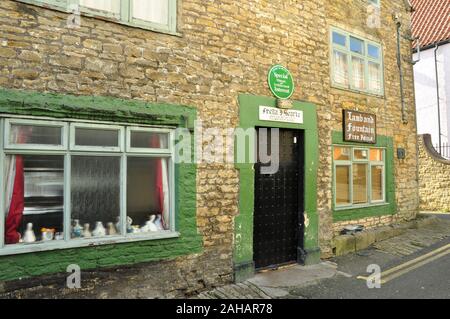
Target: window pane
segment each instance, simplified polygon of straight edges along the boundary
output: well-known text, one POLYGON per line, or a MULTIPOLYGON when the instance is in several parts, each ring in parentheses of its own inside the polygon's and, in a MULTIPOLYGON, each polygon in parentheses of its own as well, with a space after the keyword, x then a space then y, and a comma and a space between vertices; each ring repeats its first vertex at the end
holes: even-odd
POLYGON ((333 43, 338 44, 342 46, 346 46, 346 36, 341 34, 337 32, 333 32, 333 43))
POLYGON ((64 192, 64 156, 57 156, 15 155, 6 157, 4 174, 5 178, 6 209, 5 232, 5 244, 29 243, 44 241, 63 240, 63 214, 64 192))
POLYGON ((120 227, 115 224, 119 221, 120 211, 120 157, 72 156, 71 189, 72 213, 72 223, 71 238, 77 238, 82 237, 87 238, 92 237, 101 237, 120 233, 120 227))
POLYGON ((372 166, 371 168, 372 172, 371 173, 372 193, 372 200, 375 201, 379 201, 383 200, 383 166, 372 166))
POLYGON ((368 202, 367 189, 367 164, 354 164, 353 167, 353 204, 364 204, 368 202))
POLYGON ((357 89, 364 89, 365 87, 365 73, 364 60, 360 58, 356 57, 352 57, 352 75, 353 86, 357 89))
POLYGON ((120 0, 80 0, 80 5, 91 9, 104 11, 118 14, 119 12, 120 14, 120 0))
POLYGON ((382 73, 381 72, 381 65, 377 63, 371 62, 369 61, 368 65, 369 79, 369 90, 372 91, 377 92, 381 92, 382 83, 381 82, 382 73))
POLYGON ((350 50, 356 53, 363 54, 364 54, 364 41, 361 40, 353 37, 350 37, 350 50))
POLYGON ((368 44, 368 55, 373 58, 375 59, 379 59, 380 57, 380 48, 377 46, 370 44, 368 44))
POLYGON ((62 128, 60 127, 47 126, 31 125, 11 124, 11 127, 9 139, 10 144, 30 144, 53 145, 62 145, 62 128))
POLYGON ((334 73, 334 82, 347 86, 349 82, 348 79, 348 63, 347 54, 335 50, 333 55, 334 73))
POLYGON ((370 152, 370 161, 379 161, 379 162, 383 161, 383 150, 381 149, 371 149, 370 152))
POLYGON ((354 159, 357 160, 367 160, 368 158, 368 151, 366 150, 360 150, 356 149, 358 150, 354 150, 354 159))
POLYGON ((168 24, 169 12, 169 0, 133 0, 133 8, 132 13, 134 18, 146 21, 153 22, 161 24, 166 25, 168 24))
POLYGON ((144 131, 131 131, 131 137, 130 146, 133 148, 147 148, 164 149, 168 149, 168 134, 166 133, 142 132, 144 131))
POLYGON ((170 229, 170 210, 169 191, 168 160, 163 158, 146 158, 128 157, 127 174, 127 212, 128 216, 127 227, 127 232, 132 233, 144 233, 170 229))
POLYGON ((339 206, 346 205, 350 205, 350 166, 336 166, 336 204, 339 206))
POLYGON ((350 160, 350 150, 349 148, 341 147, 334 147, 334 160, 350 160))
POLYGON ((79 146, 89 146, 112 147, 119 147, 119 130, 90 129, 86 128, 76 128, 75 133, 75 144, 79 146))

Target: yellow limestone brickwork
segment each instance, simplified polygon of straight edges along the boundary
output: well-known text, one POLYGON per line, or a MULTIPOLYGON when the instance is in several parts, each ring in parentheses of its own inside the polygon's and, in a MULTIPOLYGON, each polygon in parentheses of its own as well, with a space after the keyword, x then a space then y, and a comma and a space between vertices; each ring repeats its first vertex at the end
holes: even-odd
POLYGON ((434 148, 431 142, 431 135, 423 135, 418 137, 419 155, 419 177, 420 205, 420 209, 424 211, 450 212, 450 161, 442 158, 434 148))
MULTIPOLYGON (((367 7, 367 1, 346 1, 326 1, 326 17, 328 27, 333 26, 382 44, 384 64, 384 96, 380 97, 356 93, 330 88, 328 96, 329 106, 331 111, 330 118, 326 125, 335 130, 342 130, 342 109, 350 109, 377 114, 377 134, 388 136, 393 138, 395 154, 397 148, 405 148, 407 156, 405 160, 399 160, 395 155, 395 194, 398 211, 397 215, 361 219, 348 222, 334 223, 334 231, 321 230, 321 243, 329 242, 330 238, 345 226, 356 224, 371 228, 415 218, 418 210, 418 198, 417 165, 415 108, 410 43, 408 39, 410 22, 410 15, 406 1, 380 1, 381 5, 379 20, 370 20, 374 11, 367 7), (401 23, 401 54, 405 84, 404 88, 407 124, 402 124, 399 71, 396 58, 397 48, 396 24, 393 18, 395 14, 401 23)), ((329 172, 331 165, 331 147, 321 149, 321 162, 324 171, 329 172)), ((320 216, 323 222, 332 218, 328 211, 324 211, 320 216)), ((328 190, 330 193, 331 177, 328 173, 324 178, 328 179, 328 190)), ((329 207, 331 203, 325 202, 318 207, 329 207)), ((328 140, 320 142, 331 146, 327 135, 328 140)), ((322 200, 331 200, 329 195, 322 200)))
MULTIPOLYGON (((416 135, 410 44, 404 37, 401 42, 408 124, 402 124, 399 78, 396 56, 396 27, 391 14, 398 13, 403 24, 402 34, 407 34, 410 14, 403 0, 381 1, 381 27, 369 28, 367 24, 367 0, 316 1, 284 0, 178 0, 178 35, 170 35, 126 26, 94 18, 82 17, 80 28, 71 29, 66 26, 68 14, 10 0, 2 0, 0 4, 0 87, 81 95, 97 95, 190 105, 198 108, 199 116, 205 127, 232 128, 238 126, 238 93, 271 96, 267 84, 267 72, 273 64, 282 64, 289 68, 295 79, 297 90, 291 99, 308 101, 316 104, 318 108, 320 162, 318 172, 318 203, 320 226, 319 238, 323 256, 331 256, 331 241, 333 237, 331 132, 342 129, 342 109, 347 108, 374 113, 378 115, 378 133, 394 137, 394 147, 404 147, 407 152, 406 160, 395 160, 396 197, 399 219, 412 219, 417 212, 416 135), (332 25, 382 43, 384 60, 385 95, 381 97, 330 88, 330 48, 329 30, 332 25)), ((205 254, 212 252, 220 259, 216 264, 216 278, 231 280, 234 218, 238 213, 239 174, 234 165, 219 164, 199 164, 197 210, 198 228, 203 237, 205 254)))

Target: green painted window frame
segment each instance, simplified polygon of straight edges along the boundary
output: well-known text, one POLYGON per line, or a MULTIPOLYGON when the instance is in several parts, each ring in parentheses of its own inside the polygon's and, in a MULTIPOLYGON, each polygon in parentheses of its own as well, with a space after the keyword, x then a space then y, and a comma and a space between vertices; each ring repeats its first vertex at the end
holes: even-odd
POLYGON ((120 12, 117 14, 101 10, 97 10, 81 6, 79 0, 15 0, 17 1, 53 9, 69 13, 79 13, 82 15, 90 17, 101 17, 107 20, 133 27, 136 27, 162 33, 165 33, 173 35, 178 35, 177 30, 177 22, 178 0, 167 0, 169 3, 168 23, 164 24, 136 19, 132 17, 132 10, 133 0, 120 0, 120 12))
POLYGON ((5 115, 0 114, 0 129, 4 137, 0 139, 0 189, 5 189, 4 166, 6 155, 52 155, 64 157, 64 197, 63 222, 64 240, 58 241, 41 242, 33 244, 27 244, 5 245, 4 239, 5 235, 4 221, 6 217, 6 194, 0 194, 0 234, 0 256, 4 256, 61 249, 76 248, 142 241, 175 238, 181 236, 177 230, 175 212, 175 167, 174 128, 157 128, 149 126, 140 126, 94 121, 86 122, 75 120, 64 120, 56 122, 52 118, 38 117, 30 117, 24 118, 5 115), (70 237, 71 207, 70 187, 71 183, 71 157, 80 155, 85 156, 104 156, 120 158, 120 216, 121 224, 120 235, 96 238, 73 239, 70 237), (127 207, 127 161, 129 157, 164 158, 168 160, 169 189, 170 229, 153 233, 127 234, 126 229, 127 207), (10 124, 23 124, 27 125, 34 124, 44 126, 61 126, 62 145, 51 146, 47 145, 30 145, 8 144, 10 124), (102 147, 77 148, 72 142, 76 127, 99 129, 111 128, 119 131, 120 148, 116 150, 102 147), (144 129, 149 132, 162 133, 168 133, 169 149, 150 149, 143 151, 134 150, 121 146, 126 145, 126 129, 144 129))
MULTIPOLYGON (((391 137, 381 135, 377 135, 377 143, 369 146, 365 144, 348 142, 344 141, 344 135, 342 131, 332 131, 332 145, 345 147, 344 146, 359 148, 381 148, 385 149, 385 194, 386 198, 384 203, 365 206, 341 208, 342 209, 337 208, 335 204, 335 187, 334 182, 335 171, 334 164, 332 164, 332 193, 333 198, 332 202, 333 220, 335 222, 351 221, 369 217, 377 217, 382 216, 393 215, 397 212, 397 207, 395 194, 394 159, 394 153, 393 138, 391 137)), ((334 159, 334 153, 331 153, 333 157, 334 159)))
POLYGON ((383 50, 383 44, 372 41, 360 36, 335 27, 330 27, 330 55, 331 77, 331 86, 336 88, 348 90, 360 93, 365 93, 378 96, 384 96, 384 73, 383 50), (348 79, 348 85, 344 85, 336 82, 334 79, 335 75, 334 58, 334 52, 337 51, 347 55, 348 79), (353 74, 352 57, 359 58, 364 61, 364 81, 365 85, 364 89, 360 89, 354 86, 352 79, 353 74), (376 91, 368 89, 369 77, 369 62, 375 63, 380 65, 380 91, 376 91), (352 37, 364 42, 364 50, 363 55, 350 50, 350 38, 352 37), (378 59, 368 56, 368 49, 369 45, 375 46, 379 48, 380 57, 378 59), (342 46, 333 42, 333 34, 335 32, 345 37, 346 41, 346 45, 342 46))
POLYGON ((371 147, 355 146, 337 145, 333 145, 333 155, 335 148, 346 148, 350 150, 350 160, 335 160, 333 157, 333 194, 334 206, 336 210, 339 210, 355 208, 367 207, 386 204, 386 149, 382 147, 371 147), (367 203, 361 204, 354 204, 353 201, 353 168, 355 164, 363 164, 367 165, 366 171, 367 203), (337 167, 349 167, 349 187, 350 205, 338 205, 336 198, 336 175, 337 167), (382 179, 383 181, 382 186, 383 200, 372 200, 372 176, 371 171, 373 166, 383 166, 382 179), (370 150, 374 150, 374 149, 383 151, 383 161, 370 161, 370 150), (368 159, 356 159, 354 155, 356 150, 366 151, 368 155, 368 159))

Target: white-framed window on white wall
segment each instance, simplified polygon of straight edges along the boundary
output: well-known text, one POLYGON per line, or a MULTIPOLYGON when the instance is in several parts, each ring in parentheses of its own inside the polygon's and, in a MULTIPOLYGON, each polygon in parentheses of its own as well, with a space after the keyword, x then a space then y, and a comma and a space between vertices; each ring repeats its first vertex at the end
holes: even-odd
POLYGON ((83 15, 100 17, 104 17, 110 20, 129 25, 152 30, 170 33, 176 33, 177 29, 176 23, 177 19, 177 0, 17 0, 19 1, 36 5, 42 5, 69 12, 78 11, 83 15))
POLYGON ((0 127, 3 137, 0 142, 0 217, 0 255, 134 241, 177 237, 175 222, 174 165, 173 129, 142 126, 70 121, 54 121, 43 119, 0 118, 0 127))

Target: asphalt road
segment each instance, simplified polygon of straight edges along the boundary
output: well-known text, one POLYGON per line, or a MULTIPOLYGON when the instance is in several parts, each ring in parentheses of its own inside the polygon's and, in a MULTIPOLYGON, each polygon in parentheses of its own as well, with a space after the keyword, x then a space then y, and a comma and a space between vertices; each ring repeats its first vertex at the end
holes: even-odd
POLYGON ((322 299, 450 299, 450 237, 436 244, 407 257, 400 258, 372 249, 367 250, 353 255, 335 259, 341 275, 328 279, 324 279, 313 285, 293 289, 290 294, 301 298, 322 299), (380 266, 382 272, 393 270, 399 276, 381 284, 381 288, 369 289, 365 280, 357 278, 360 276, 370 276, 367 272, 367 265, 376 264, 380 266), (442 253, 442 257, 434 257, 442 253), (422 267, 417 261, 423 262, 422 267), (409 266, 414 264, 415 269, 409 266))

